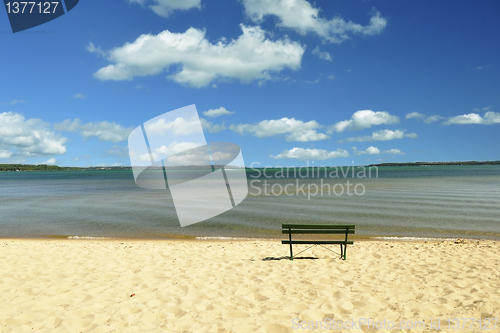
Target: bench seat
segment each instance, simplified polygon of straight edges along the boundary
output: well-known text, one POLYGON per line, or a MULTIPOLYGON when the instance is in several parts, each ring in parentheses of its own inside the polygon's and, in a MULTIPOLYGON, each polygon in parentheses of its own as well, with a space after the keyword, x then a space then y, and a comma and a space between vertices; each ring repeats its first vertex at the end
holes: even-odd
POLYGON ((282 234, 289 234, 289 240, 282 240, 282 244, 286 244, 290 245, 290 259, 293 260, 293 254, 292 245, 295 244, 328 245, 340 245, 342 259, 346 261, 346 251, 347 245, 352 245, 354 241, 348 241, 348 234, 355 234, 355 225, 351 224, 282 224, 282 234), (345 235, 344 240, 292 240, 292 234, 334 234, 345 235))

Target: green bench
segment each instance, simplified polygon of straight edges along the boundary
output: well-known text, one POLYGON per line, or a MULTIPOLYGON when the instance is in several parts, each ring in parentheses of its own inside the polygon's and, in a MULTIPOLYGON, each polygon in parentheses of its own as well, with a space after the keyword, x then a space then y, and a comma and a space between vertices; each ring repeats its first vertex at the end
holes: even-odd
POLYGON ((289 234, 289 240, 282 240, 282 244, 290 244, 290 259, 293 260, 292 244, 310 244, 314 245, 333 244, 340 244, 341 254, 341 259, 346 260, 346 249, 348 244, 353 244, 353 241, 348 241, 348 234, 355 234, 355 225, 351 224, 282 224, 282 234, 289 234), (345 234, 345 240, 322 240, 318 241, 308 240, 292 240, 292 234, 345 234))

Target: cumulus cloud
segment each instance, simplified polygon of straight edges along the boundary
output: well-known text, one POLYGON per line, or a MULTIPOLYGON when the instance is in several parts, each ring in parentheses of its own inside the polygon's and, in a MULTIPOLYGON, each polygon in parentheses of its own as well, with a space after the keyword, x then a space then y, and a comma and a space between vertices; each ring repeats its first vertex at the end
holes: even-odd
POLYGON ((184 117, 178 117, 173 121, 168 121, 163 118, 161 118, 154 122, 149 122, 145 125, 145 129, 148 134, 153 134, 162 135, 168 132, 170 132, 176 135, 188 135, 199 132, 199 120, 198 116, 194 116, 190 118, 184 117))
POLYGON ((91 53, 94 53, 101 57, 105 57, 107 56, 107 52, 103 51, 98 45, 97 47, 91 42, 88 43, 86 47, 86 50, 91 53))
POLYGON ((225 107, 221 107, 217 109, 211 109, 207 111, 204 111, 202 112, 205 116, 213 118, 225 115, 230 115, 236 113, 233 111, 229 111, 224 108, 225 107))
POLYGON ((324 160, 342 157, 349 157, 349 152, 340 148, 335 151, 331 151, 320 149, 312 149, 296 148, 298 147, 286 150, 281 153, 277 155, 270 155, 271 158, 276 159, 287 159, 310 160, 324 160))
POLYGON ((80 135, 86 140, 93 136, 97 137, 101 141, 108 141, 116 143, 118 142, 127 140, 128 136, 133 129, 134 128, 125 128, 118 124, 105 121, 101 122, 91 122, 84 124, 82 124, 80 119, 77 118, 72 121, 68 119, 60 123, 54 124, 54 128, 58 131, 75 132, 79 131, 80 135))
POLYGON ((57 134, 50 130, 49 124, 39 119, 32 118, 27 120, 20 114, 13 112, 0 113, 0 158, 23 157, 38 157, 54 155, 61 155, 67 152, 65 145, 67 139, 57 134))
POLYGON ((413 119, 413 118, 417 119, 421 119, 426 117, 426 115, 418 112, 411 112, 406 115, 405 119, 413 119))
POLYGON ((191 149, 199 147, 200 145, 196 143, 188 142, 183 142, 173 141, 168 147, 164 145, 160 147, 155 149, 156 150, 152 152, 155 160, 160 158, 158 157, 160 156, 168 156, 176 154, 191 149))
POLYGON ((383 153, 387 154, 398 155, 405 155, 405 153, 400 150, 396 148, 394 148, 392 149, 383 151, 383 153))
POLYGON ((449 117, 448 120, 443 123, 445 125, 451 125, 456 124, 454 125, 474 124, 491 125, 500 123, 500 113, 489 111, 482 116, 476 113, 472 113, 453 117, 449 117))
POLYGON ((438 121, 442 119, 443 119, 445 118, 439 115, 431 115, 433 116, 426 117, 424 120, 425 123, 432 123, 438 121))
POLYGON ((215 124, 207 119, 201 118, 200 119, 202 126, 203 129, 208 131, 211 133, 216 133, 226 129, 225 124, 226 123, 219 124, 215 124))
POLYGON ((13 100, 9 103, 12 105, 19 104, 17 103, 21 103, 25 104, 23 103, 28 103, 28 101, 24 100, 13 100))
POLYGON ((481 109, 478 108, 472 109, 477 112, 481 112, 482 110, 482 112, 491 111, 492 107, 490 106, 486 107, 484 107, 481 109))
POLYGON ((417 112, 412 112, 408 114, 407 114, 405 118, 406 119, 413 119, 422 120, 427 123, 432 123, 440 120, 444 118, 444 117, 437 115, 428 116, 424 114, 417 112))
POLYGON ((379 111, 375 112, 371 110, 361 110, 355 112, 352 116, 350 120, 341 121, 331 126, 329 126, 328 131, 329 133, 338 132, 342 132, 347 129, 351 131, 355 131, 360 130, 371 127, 376 125, 387 124, 394 124, 399 123, 399 117, 391 115, 387 112, 383 111, 379 111))
POLYGON ((42 164, 54 165, 58 162, 57 161, 55 158, 51 158, 49 159, 42 164))
POLYGON ((156 75, 168 70, 169 66, 177 64, 181 66, 181 70, 167 77, 178 83, 185 84, 192 87, 203 87, 208 85, 216 79, 237 79, 243 82, 247 83, 257 80, 261 82, 272 78, 271 73, 279 72, 287 68, 294 70, 299 69, 305 48, 301 45, 286 39, 271 41, 260 27, 247 27, 241 24, 242 34, 238 39, 229 42, 221 41, 215 44, 210 43, 205 37, 205 31, 189 28, 185 33, 174 33, 166 30, 156 35, 142 35, 133 42, 113 49, 109 53, 108 60, 113 63, 95 72, 94 77, 100 80, 130 80, 136 76, 156 75))
POLYGON ((151 1, 143 0, 128 0, 129 3, 136 3, 144 7, 148 3, 154 3, 148 6, 150 8, 158 15, 166 18, 169 17, 172 12, 176 10, 188 10, 194 8, 201 9, 201 0, 155 0, 151 1))
MULTIPOLYGON (((120 157, 128 157, 128 146, 121 146, 114 144, 107 152, 107 154, 114 155, 120 157)), ((79 158, 78 159, 79 161, 79 158)))
POLYGON ((382 151, 379 148, 372 146, 369 147, 365 149, 367 150, 358 151, 356 147, 353 147, 354 154, 357 155, 364 155, 362 154, 373 155, 387 154, 396 155, 405 155, 405 153, 396 148, 391 149, 382 151))
POLYGON ((380 141, 387 141, 396 139, 411 138, 418 138, 418 134, 414 133, 405 134, 405 130, 398 130, 394 131, 386 129, 385 130, 381 130, 373 132, 371 136, 365 136, 348 138, 344 141, 351 142, 359 142, 380 141))
POLYGON ((318 58, 329 61, 332 61, 332 58, 329 52, 324 51, 320 51, 319 47, 317 46, 312 52, 312 54, 318 56, 318 58))
POLYGON ((5 159, 10 158, 13 154, 13 152, 5 150, 0 150, 0 159, 5 159))
POLYGON ((331 19, 327 19, 319 16, 320 9, 315 7, 309 2, 305 0, 243 0, 246 15, 255 22, 261 22, 265 16, 271 15, 278 17, 279 21, 278 26, 292 29, 300 34, 315 33, 325 41, 333 43, 340 43, 349 38, 349 34, 358 34, 366 36, 380 34, 387 24, 387 20, 377 12, 370 18, 369 24, 364 26, 350 21, 346 21, 342 18, 338 16, 331 19))
POLYGON ((299 141, 303 142, 324 140, 330 137, 325 134, 316 132, 322 126, 315 121, 304 122, 293 118, 285 118, 273 120, 264 120, 255 124, 246 124, 230 125, 229 129, 241 134, 249 133, 259 138, 261 138, 278 135, 285 135, 286 141, 299 141))

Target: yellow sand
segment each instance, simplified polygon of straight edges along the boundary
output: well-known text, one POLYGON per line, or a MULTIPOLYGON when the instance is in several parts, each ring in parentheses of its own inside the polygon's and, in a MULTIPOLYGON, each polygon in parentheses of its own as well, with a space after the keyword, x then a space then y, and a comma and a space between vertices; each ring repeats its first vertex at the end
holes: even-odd
MULTIPOLYGON (((347 261, 340 260, 338 256, 320 247, 313 248, 300 255, 319 259, 286 260, 289 248, 278 240, 246 241, 30 240, 16 240, 0 239, 0 332, 273 332, 341 332, 336 329, 292 329, 292 326, 331 323, 329 318, 345 322, 362 318, 398 325, 404 321, 425 320, 427 325, 440 319, 441 332, 479 332, 478 322, 469 330, 471 320, 467 321, 467 329, 448 329, 447 318, 483 318, 500 318, 500 243, 491 241, 441 242, 408 242, 358 241, 347 249, 347 261)), ((363 324, 360 328, 341 330, 344 332, 429 332, 430 328, 405 330, 369 328, 363 324)), ((481 332, 500 332, 500 322, 495 328, 481 332)), ((297 252, 306 247, 296 246, 297 252)))

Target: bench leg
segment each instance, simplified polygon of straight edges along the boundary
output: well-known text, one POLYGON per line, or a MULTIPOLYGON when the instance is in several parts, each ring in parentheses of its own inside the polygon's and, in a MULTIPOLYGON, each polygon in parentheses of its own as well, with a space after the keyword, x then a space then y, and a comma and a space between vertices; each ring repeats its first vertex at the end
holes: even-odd
POLYGON ((343 256, 343 260, 346 260, 346 254, 347 244, 348 234, 348 230, 346 229, 345 239, 344 250, 343 256))
POLYGON ((293 260, 293 256, 292 245, 291 240, 292 242, 291 234, 290 232, 289 236, 290 244, 290 260, 294 261, 293 260))
POLYGON ((340 244, 341 254, 341 258, 345 257, 344 256, 344 253, 343 244, 340 244))

